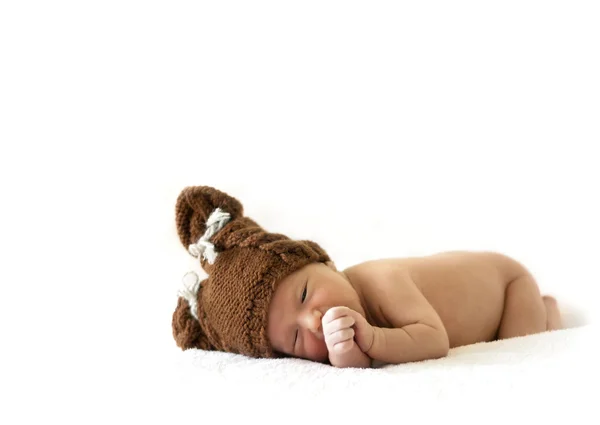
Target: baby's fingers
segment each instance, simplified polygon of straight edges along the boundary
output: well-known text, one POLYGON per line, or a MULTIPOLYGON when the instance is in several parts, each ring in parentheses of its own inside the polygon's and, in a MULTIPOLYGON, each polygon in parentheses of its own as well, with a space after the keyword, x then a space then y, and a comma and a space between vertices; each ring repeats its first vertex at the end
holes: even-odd
POLYGON ((346 352, 351 350, 354 344, 354 340, 350 339, 339 343, 334 346, 332 351, 336 353, 337 354, 342 354, 346 352))
POLYGON ((350 316, 344 316, 327 323, 323 323, 323 332, 325 336, 331 334, 340 330, 352 327, 355 323, 355 319, 350 316))
POLYGON ((346 316, 350 316, 350 309, 346 307, 342 306, 336 306, 338 307, 333 307, 326 311, 322 319, 323 324, 329 323, 341 317, 346 316))
POLYGON ((353 342, 353 340, 355 333, 353 328, 347 328, 334 332, 326 336, 326 344, 330 349, 335 347, 337 343, 338 344, 348 341, 353 342))

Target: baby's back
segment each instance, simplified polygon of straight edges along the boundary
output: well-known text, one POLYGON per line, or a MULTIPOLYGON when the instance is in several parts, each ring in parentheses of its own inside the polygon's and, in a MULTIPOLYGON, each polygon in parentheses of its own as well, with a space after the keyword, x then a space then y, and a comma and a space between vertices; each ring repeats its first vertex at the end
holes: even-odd
MULTIPOLYGON (((431 256, 390 259, 366 262, 348 269, 349 274, 356 276, 371 276, 369 280, 381 278, 392 279, 395 285, 416 285, 439 315, 447 330, 451 347, 465 345, 494 339, 502 316, 505 290, 508 283, 526 271, 518 262, 501 254, 486 252, 473 252, 458 251, 436 254, 431 256)), ((369 310, 376 309, 377 299, 385 295, 376 290, 368 291, 369 282, 362 278, 361 285, 366 285, 365 292, 370 299, 369 310)))

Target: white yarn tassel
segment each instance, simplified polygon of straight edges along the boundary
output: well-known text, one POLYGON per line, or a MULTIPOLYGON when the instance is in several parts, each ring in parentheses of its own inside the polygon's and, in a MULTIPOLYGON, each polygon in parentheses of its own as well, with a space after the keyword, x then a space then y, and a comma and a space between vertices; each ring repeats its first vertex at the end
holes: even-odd
POLYGON ((195 244, 191 244, 188 249, 188 250, 192 256, 199 258, 201 254, 211 264, 213 264, 218 254, 215 250, 214 245, 209 241, 211 237, 219 231, 229 222, 231 218, 229 213, 225 212, 219 208, 216 208, 209 217, 206 223, 206 230, 203 236, 202 235, 195 244))
POLYGON ((183 276, 182 280, 183 284, 183 288, 178 291, 178 296, 186 299, 190 307, 190 311, 196 320, 198 320, 197 311, 197 294, 200 287, 200 280, 198 275, 194 271, 190 271, 183 276))

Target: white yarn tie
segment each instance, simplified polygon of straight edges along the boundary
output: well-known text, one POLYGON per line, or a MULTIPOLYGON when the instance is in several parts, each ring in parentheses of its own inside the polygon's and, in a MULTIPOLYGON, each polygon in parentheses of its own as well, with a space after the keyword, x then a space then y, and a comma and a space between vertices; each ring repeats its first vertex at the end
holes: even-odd
POLYGON ((178 296, 186 299, 190 307, 190 311, 196 320, 198 320, 197 311, 197 294, 200 287, 200 280, 198 275, 194 271, 190 271, 183 276, 182 280, 183 284, 183 288, 178 291, 178 296))
POLYGON ((211 264, 213 264, 218 254, 215 250, 214 244, 209 241, 211 237, 219 231, 229 222, 231 218, 230 214, 218 208, 216 208, 209 217, 206 223, 206 230, 203 236, 202 235, 195 244, 191 244, 188 248, 189 253, 198 259, 202 254, 206 260, 211 264))

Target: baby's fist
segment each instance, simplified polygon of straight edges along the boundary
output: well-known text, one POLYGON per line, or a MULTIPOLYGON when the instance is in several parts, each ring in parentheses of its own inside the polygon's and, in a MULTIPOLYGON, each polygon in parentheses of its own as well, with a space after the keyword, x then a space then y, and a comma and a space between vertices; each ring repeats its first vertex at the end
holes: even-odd
POLYGON ((372 327, 361 314, 347 307, 332 307, 326 312, 322 319, 322 326, 325 342, 330 353, 342 354, 350 351, 356 342, 361 351, 365 352, 371 347, 374 336, 374 332, 372 327))
POLYGON ((329 353, 342 354, 350 351, 354 344, 354 338, 355 332, 352 326, 355 324, 355 320, 352 316, 348 314, 346 310, 350 310, 345 307, 333 307, 326 312, 322 319, 322 328, 325 341, 329 353))

